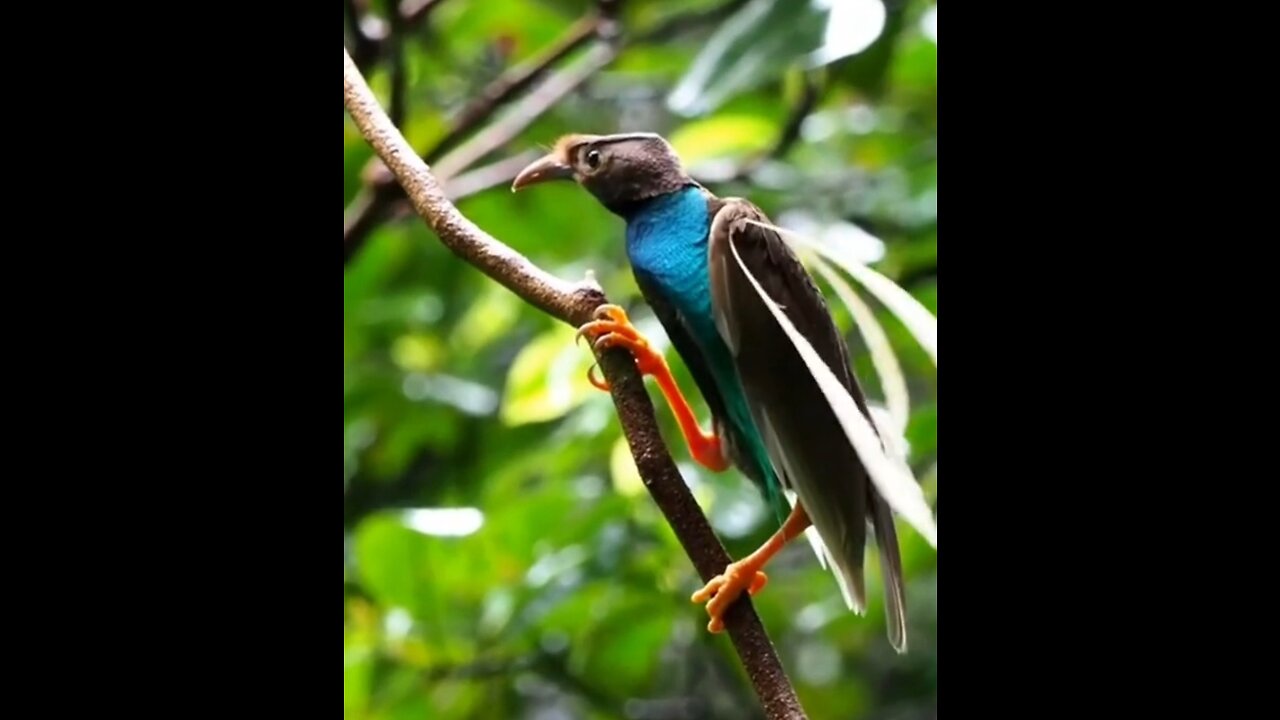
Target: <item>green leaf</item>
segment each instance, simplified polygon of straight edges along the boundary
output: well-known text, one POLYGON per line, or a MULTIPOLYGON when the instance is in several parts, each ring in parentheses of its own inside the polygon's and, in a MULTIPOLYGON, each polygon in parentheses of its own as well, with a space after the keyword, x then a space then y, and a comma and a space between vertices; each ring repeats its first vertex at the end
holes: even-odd
MULTIPOLYGON (((870 692, 865 681, 845 668, 833 682, 817 685, 802 681, 798 682, 796 689, 800 702, 806 709, 815 708, 830 708, 834 716, 855 718, 868 716, 868 709, 870 692)), ((793 664, 797 666, 806 665, 817 660, 819 664, 826 660, 822 656, 812 657, 802 648, 793 664)))
POLYGON ((437 336, 424 333, 408 333, 396 339, 391 347, 391 354, 394 361, 399 367, 407 371, 432 372, 439 368, 444 354, 442 344, 437 336))
POLYGON ((456 324, 451 342, 454 351, 464 356, 471 356, 483 350, 493 342, 508 333, 518 318, 523 305, 517 297, 498 283, 486 283, 480 295, 456 324))
POLYGON ((344 652, 344 717, 359 717, 361 712, 367 707, 372 680, 373 662, 373 650, 364 640, 354 643, 348 638, 344 652))
MULTIPOLYGON (((678 698, 698 695, 700 717, 737 717, 758 705, 726 638, 706 633, 704 610, 687 599, 701 584, 673 530, 636 475, 610 396, 583 383, 593 354, 556 323, 453 254, 408 206, 398 206, 344 271, 344 451, 346 640, 343 716, 352 720, 457 720, 544 714, 600 719, 678 713, 678 698), (560 396, 552 379, 559 358, 569 366, 560 396)), ((775 142, 807 79, 822 83, 823 101, 806 123, 804 141, 737 189, 793 231, 805 215, 856 224, 881 238, 885 255, 874 264, 937 315, 937 44, 920 26, 936 0, 884 1, 889 18, 871 46, 814 71, 810 67, 855 47, 875 31, 875 22, 854 19, 882 0, 736 1, 713 22, 679 23, 645 41, 648 31, 693 11, 717 11, 731 0, 621 3, 629 45, 617 60, 473 168, 546 147, 564 132, 625 132, 644 125, 665 133, 698 174, 741 163, 775 142), (714 109, 671 122, 667 96, 704 52, 728 63, 708 71, 690 97, 714 109), (706 48, 737 11, 750 4, 769 16, 734 47, 706 48), (809 12, 820 19, 804 43, 780 43, 809 12), (744 75, 731 66, 761 52, 744 75)), ((802 542, 792 563, 775 566, 769 589, 753 598, 811 717, 936 716, 936 550, 902 521, 899 536, 907 577, 912 652, 896 658, 887 642, 877 554, 866 555, 869 608, 861 617, 845 609, 834 577, 802 542)), ((589 0, 440 4, 404 42, 407 110, 401 128, 419 153, 436 144, 466 105, 497 77, 546 50, 596 4, 589 0)), ((512 194, 508 180, 456 201, 468 219, 554 275, 573 281, 589 271, 650 339, 665 346, 668 339, 641 298, 625 249, 625 223, 572 181, 512 194)), ((712 473, 691 460, 677 424, 653 382, 646 382, 662 431, 687 483, 734 558, 753 552, 779 522, 740 472, 712 473)), ((898 318, 867 295, 898 353, 911 391, 911 464, 931 506, 937 508, 937 367, 898 318)), ((372 152, 348 115, 344 125, 344 192, 347 203, 359 194, 372 152)), ((836 301, 832 306, 873 399, 883 396, 849 312, 836 301)), ((705 428, 710 412, 683 360, 668 349, 672 372, 705 428)), ((387 102, 389 56, 367 68, 382 103, 387 102)), ((369 28, 382 31, 394 2, 376 0, 369 8, 369 28)), ((530 87, 485 124, 500 120, 537 87, 530 87)))
POLYGON ((395 515, 385 514, 372 517, 360 524, 355 536, 355 556, 361 582, 384 606, 403 607, 420 617, 426 614, 429 607, 432 586, 426 561, 429 550, 429 540, 409 529, 395 515))
POLYGON ((669 140, 686 165, 692 166, 704 161, 734 155, 763 151, 771 145, 777 133, 777 128, 769 119, 754 115, 721 115, 685 124, 671 134, 669 140))
POLYGON ((671 632, 673 616, 659 608, 631 606, 628 610, 614 614, 611 622, 598 624, 592 631, 585 653, 576 659, 595 676, 609 679, 609 691, 625 697, 643 693, 650 682, 671 632))
POLYGON ((911 459, 917 461, 932 456, 937 450, 937 436, 938 428, 936 403, 930 403, 915 409, 907 426, 906 437, 910 447, 911 459))
POLYGON ((586 380, 586 375, 594 361, 586 344, 575 344, 576 329, 563 323, 556 323, 551 329, 537 336, 520 351, 512 364, 500 413, 503 422, 511 426, 552 420, 561 417, 582 402, 590 393, 597 392, 586 380))
POLYGON ((865 50, 880 37, 886 26, 886 8, 882 0, 817 0, 816 5, 829 9, 822 45, 808 57, 810 67, 818 67, 832 63, 865 50))
POLYGON ((882 33, 886 24, 886 11, 882 0, 797 0, 793 2, 775 2, 771 0, 753 0, 731 17, 711 38, 668 98, 668 105, 673 111, 688 116, 710 112, 735 95, 774 80, 787 70, 798 65, 810 69, 824 66, 866 50, 882 33))
POLYGON ((734 95, 774 79, 795 61, 810 53, 821 44, 827 12, 815 6, 816 0, 799 0, 792 2, 775 2, 771 0, 752 0, 728 20, 710 39, 668 98, 668 105, 675 112, 688 116, 710 112, 734 95))
POLYGON ((360 583, 384 608, 403 608, 414 619, 455 640, 474 638, 472 626, 479 616, 481 599, 494 585, 495 558, 487 541, 493 533, 484 516, 476 510, 465 508, 418 508, 404 511, 384 511, 370 516, 360 523, 355 534, 356 567, 360 583))
POLYGON ((915 37, 904 43, 897 53, 891 69, 893 80, 898 92, 904 95, 934 95, 937 91, 938 57, 938 45, 924 38, 915 37))
POLYGON ((644 483, 631 453, 628 441, 625 437, 619 437, 613 445, 610 456, 610 470, 614 488, 619 494, 630 497, 634 497, 643 494, 645 490, 644 483))

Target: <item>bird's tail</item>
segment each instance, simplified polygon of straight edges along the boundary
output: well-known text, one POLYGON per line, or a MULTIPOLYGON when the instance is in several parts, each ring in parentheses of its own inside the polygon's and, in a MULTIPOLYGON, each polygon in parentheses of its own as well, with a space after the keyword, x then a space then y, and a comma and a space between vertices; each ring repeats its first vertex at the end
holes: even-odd
MULTIPOLYGON (((890 641, 897 652, 905 653, 907 649, 906 626, 905 591, 900 551, 892 511, 885 499, 869 487, 869 512, 879 556, 885 597, 887 629, 890 641)), ((877 433, 882 438, 888 459, 910 473, 905 442, 900 433, 893 432, 894 424, 887 411, 877 406, 870 406, 869 411, 877 433)))
MULTIPOLYGON (((907 649, 906 626, 905 585, 900 552, 892 510, 884 499, 869 486, 868 491, 869 523, 874 533, 880 563, 885 601, 887 631, 890 642, 897 652, 905 653, 907 649)), ((860 615, 864 614, 866 600, 864 568, 860 558, 844 558, 839 563, 822 539, 813 525, 806 529, 805 534, 821 565, 835 576, 843 597, 849 609, 860 615)), ((906 450, 899 436, 890 431, 892 425, 887 414, 882 408, 872 405, 869 409, 875 430, 884 439, 886 454, 891 462, 906 464, 906 450)), ((798 501, 796 494, 788 491, 785 496, 793 508, 798 501)))
POLYGON ((900 554, 892 512, 885 501, 874 493, 870 493, 871 514, 879 556, 885 599, 887 629, 890 642, 898 653, 905 653, 907 649, 905 595, 904 581, 900 554))
MULTIPOLYGON (((886 502, 876 494, 870 492, 871 523, 879 556, 885 601, 887 633, 891 644, 899 654, 907 651, 907 625, 905 601, 905 584, 899 547, 892 513, 886 502)), ((839 563, 822 540, 815 527, 811 526, 804 532, 822 568, 829 570, 835 578, 847 607, 858 615, 865 614, 866 597, 864 568, 860 562, 850 565, 855 559, 851 558, 839 563)), ((798 500, 793 492, 787 492, 786 497, 793 507, 798 500)))
MULTIPOLYGON (((804 533, 814 552, 822 568, 830 571, 836 580, 844 601, 849 609, 859 615, 865 614, 866 605, 865 577, 862 563, 859 558, 846 558, 840 562, 823 541, 815 525, 810 525, 804 533)), ((791 491, 786 491, 785 495, 792 508, 798 503, 797 495, 791 491)))

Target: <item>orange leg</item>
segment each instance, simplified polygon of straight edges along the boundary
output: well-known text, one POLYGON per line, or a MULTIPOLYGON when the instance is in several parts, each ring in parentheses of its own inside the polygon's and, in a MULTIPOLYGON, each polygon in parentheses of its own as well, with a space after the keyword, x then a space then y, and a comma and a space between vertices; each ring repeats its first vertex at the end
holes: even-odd
POLYGON ((744 590, 753 596, 767 584, 767 577, 763 569, 770 559, 790 541, 800 535, 810 524, 810 520, 802 506, 797 504, 781 528, 758 549, 742 560, 731 563, 721 575, 717 576, 691 597, 693 602, 707 604, 707 612, 711 619, 707 626, 708 632, 717 633, 724 629, 723 614, 744 590))
MULTIPOLYGON (((640 374, 654 377, 676 418, 694 459, 708 469, 717 472, 727 469, 730 465, 717 435, 702 430, 688 402, 679 389, 663 356, 651 348, 648 342, 630 322, 624 310, 616 305, 603 305, 595 312, 597 320, 585 324, 579 329, 578 337, 585 335, 594 338, 594 347, 598 353, 612 347, 625 347, 634 357, 640 374)), ((587 379, 598 389, 609 391, 609 386, 605 381, 595 379, 593 367, 587 379)))

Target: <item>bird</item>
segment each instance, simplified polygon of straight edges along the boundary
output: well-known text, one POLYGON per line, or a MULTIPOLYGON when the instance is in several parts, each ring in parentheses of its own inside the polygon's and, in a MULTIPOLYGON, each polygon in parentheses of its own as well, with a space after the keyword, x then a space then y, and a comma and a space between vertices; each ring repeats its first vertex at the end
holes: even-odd
MULTIPOLYGON (((724 631, 724 613, 743 592, 755 596, 769 581, 764 567, 786 544, 806 533, 822 564, 834 574, 847 607, 861 616, 867 607, 864 560, 869 534, 874 536, 883 579, 888 640, 897 653, 907 652, 907 626, 904 578, 893 509, 869 477, 867 464, 841 423, 838 407, 828 400, 832 378, 850 395, 873 430, 882 452, 886 446, 851 365, 849 351, 814 280, 760 208, 742 197, 719 197, 689 175, 671 144, 658 133, 635 132, 603 135, 573 133, 560 137, 545 155, 522 169, 512 182, 512 193, 549 181, 572 180, 625 223, 625 253, 644 302, 650 307, 710 409, 712 429, 704 431, 665 359, 632 323, 622 306, 604 303, 578 331, 599 352, 618 346, 630 351, 641 375, 653 377, 677 421, 693 460, 714 473, 735 467, 754 483, 782 524, 757 550, 731 564, 691 596, 694 603, 705 603, 710 633, 724 631), (793 334, 799 333, 826 370, 814 367, 818 360, 800 351, 793 334)), ((610 389, 594 376, 594 365, 587 378, 600 390, 610 389)))

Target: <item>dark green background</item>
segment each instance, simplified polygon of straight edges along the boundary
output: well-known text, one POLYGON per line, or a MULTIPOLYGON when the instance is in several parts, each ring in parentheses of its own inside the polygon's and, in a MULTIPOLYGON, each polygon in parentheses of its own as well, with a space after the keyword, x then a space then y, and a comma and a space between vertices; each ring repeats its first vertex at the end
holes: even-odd
MULTIPOLYGON (((589 351, 573 343, 573 329, 540 314, 450 254, 414 215, 381 223, 346 269, 344 285, 344 709, 347 718, 744 718, 761 713, 727 637, 706 634, 704 610, 688 599, 701 582, 635 474, 608 397, 586 385, 589 351), (479 530, 459 538, 415 531, 405 512, 416 508, 475 508, 484 518, 479 530)), ((896 280, 937 314, 937 7, 928 2, 889 3, 883 32, 868 48, 813 68, 803 61, 822 45, 826 15, 794 2, 768 8, 752 23, 757 3, 736 2, 731 21, 678 23, 658 40, 634 41, 671 18, 724 3, 624 2, 621 24, 629 43, 616 60, 478 166, 550 145, 560 133, 653 130, 671 139, 693 172, 718 193, 748 196, 774 217, 813 223, 806 230, 852 222, 885 242, 875 268, 896 280), (741 180, 719 181, 776 142, 808 78, 821 93, 794 146, 741 180), (694 102, 675 112, 668 101, 681 82, 694 102)), ((869 553, 869 614, 860 618, 844 610, 835 581, 801 540, 770 566, 771 583, 754 601, 811 718, 937 718, 936 553, 900 520, 910 614, 910 653, 899 658, 886 643, 878 567, 869 553)), ((422 150, 441 138, 455 112, 496 76, 553 42, 594 4, 565 0, 446 0, 405 37, 405 136, 422 150)), ((557 275, 578 279, 588 270, 656 341, 666 340, 639 299, 623 254, 622 223, 569 183, 512 195, 508 181, 457 203, 472 221, 557 275)), ((681 469, 732 555, 744 556, 777 528, 754 489, 734 470, 714 476, 693 465, 664 403, 657 414, 681 469)), ((936 504, 937 458, 936 369, 897 320, 873 303, 905 367, 911 392, 910 463, 936 504)), ((348 117, 344 121, 344 201, 352 202, 372 154, 348 117)), ((883 397, 866 351, 847 311, 827 293, 854 351, 856 369, 874 401, 883 397)), ((385 104, 389 101, 389 63, 380 61, 364 70, 385 104)), ((704 419, 706 410, 677 356, 668 353, 679 381, 704 419)), ((385 17, 385 5, 375 2, 366 11, 385 17)))

